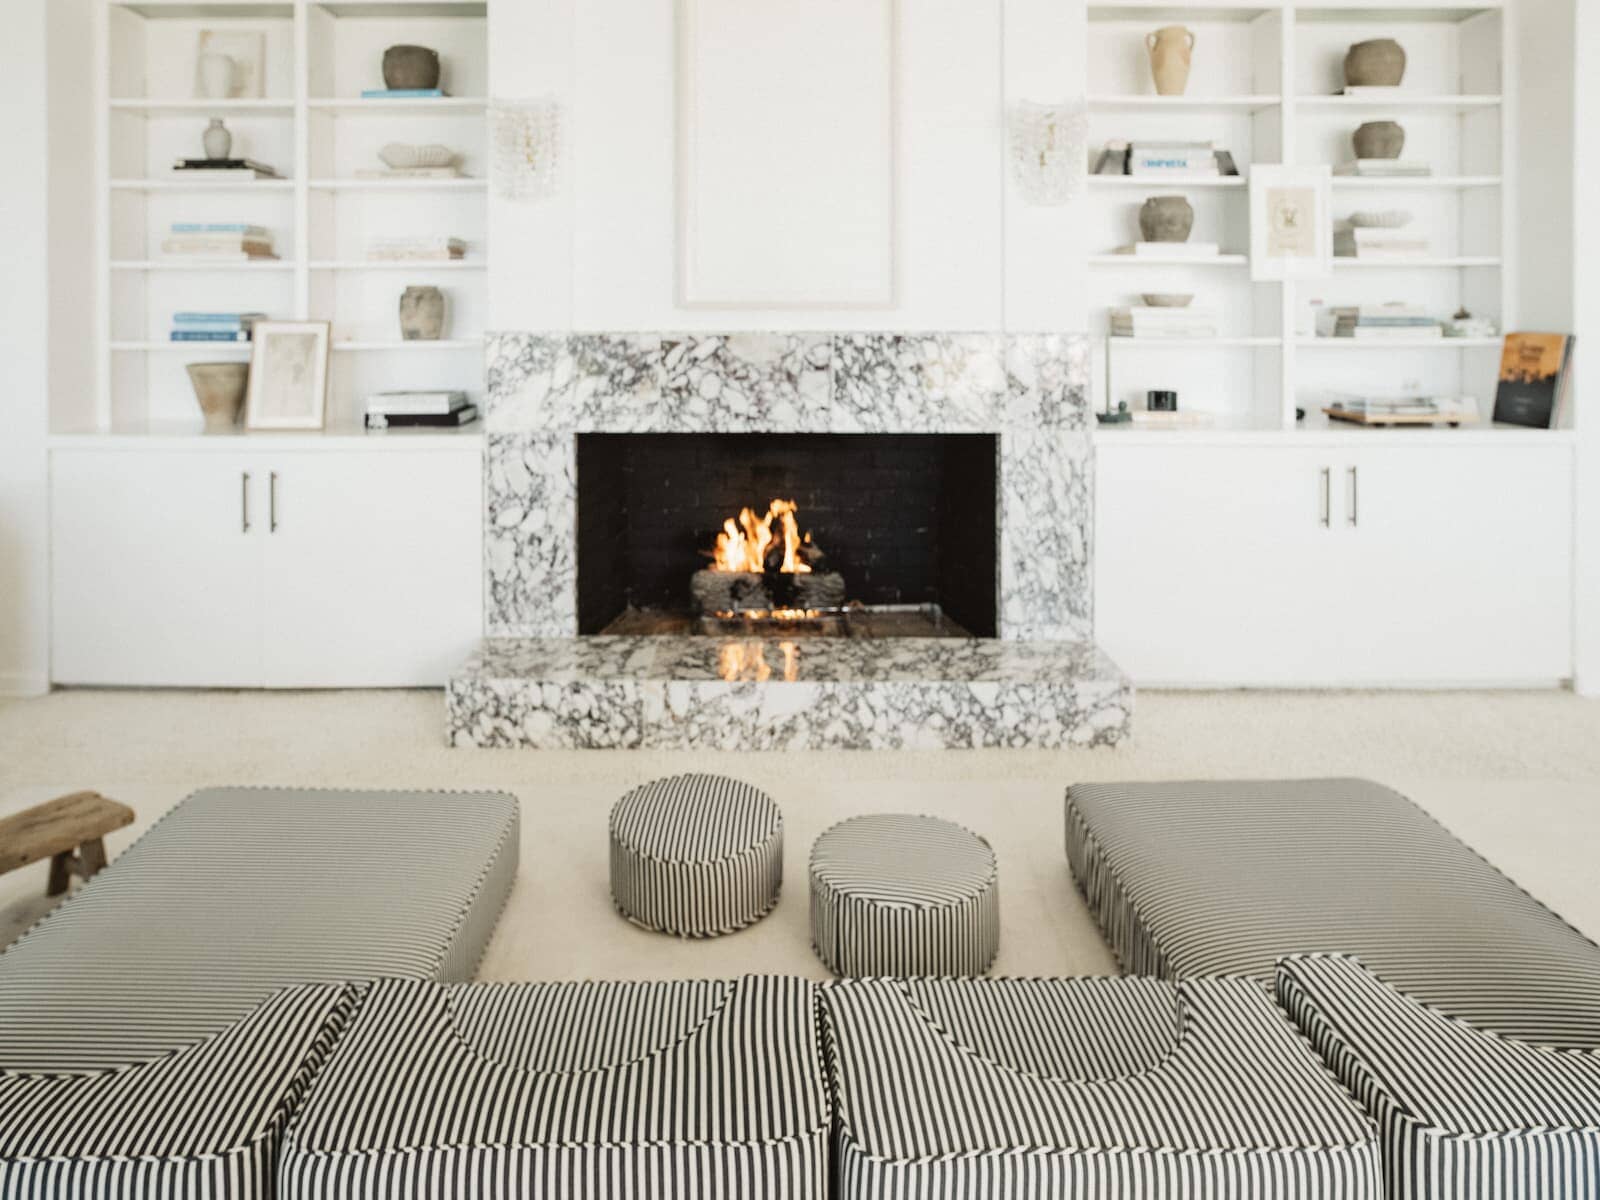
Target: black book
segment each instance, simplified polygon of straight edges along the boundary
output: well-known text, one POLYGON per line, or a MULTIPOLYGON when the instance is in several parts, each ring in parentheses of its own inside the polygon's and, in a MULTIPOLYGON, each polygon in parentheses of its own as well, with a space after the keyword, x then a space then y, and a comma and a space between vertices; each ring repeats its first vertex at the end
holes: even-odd
POLYGON ((1512 333, 1505 336, 1493 417, 1494 422, 1549 429, 1558 425, 1570 383, 1575 337, 1561 334, 1512 333))
POLYGON ((478 418, 477 405, 469 404, 448 413, 422 413, 388 414, 370 412, 365 415, 365 426, 368 430, 405 427, 455 427, 470 424, 478 418))

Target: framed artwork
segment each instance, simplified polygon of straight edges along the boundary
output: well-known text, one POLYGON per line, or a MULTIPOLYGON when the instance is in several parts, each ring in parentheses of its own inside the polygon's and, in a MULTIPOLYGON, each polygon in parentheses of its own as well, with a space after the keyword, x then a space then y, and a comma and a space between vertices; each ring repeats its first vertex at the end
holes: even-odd
POLYGON ((1250 171, 1251 207, 1251 272, 1253 280, 1278 281, 1297 279, 1325 278, 1332 273, 1333 221, 1331 209, 1331 170, 1327 165, 1308 167, 1257 164, 1250 171))
POLYGON ((325 423, 330 323, 325 321, 261 321, 254 324, 250 375, 248 383, 246 427, 253 430, 321 430, 325 423))

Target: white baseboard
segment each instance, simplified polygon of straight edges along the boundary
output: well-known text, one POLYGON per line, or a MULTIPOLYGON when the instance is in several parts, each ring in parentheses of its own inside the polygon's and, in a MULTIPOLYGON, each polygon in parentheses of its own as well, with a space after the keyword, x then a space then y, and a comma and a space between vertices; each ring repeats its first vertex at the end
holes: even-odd
POLYGON ((44 695, 49 692, 50 686, 48 676, 41 674, 36 675, 17 672, 0 672, 0 697, 15 698, 30 698, 44 695))

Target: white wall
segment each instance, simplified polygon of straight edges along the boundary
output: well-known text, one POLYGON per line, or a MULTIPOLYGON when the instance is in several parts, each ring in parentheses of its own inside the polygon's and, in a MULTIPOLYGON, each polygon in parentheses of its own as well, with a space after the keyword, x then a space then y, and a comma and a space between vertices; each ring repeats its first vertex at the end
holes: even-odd
POLYGON ((1600 227, 1595 218, 1594 198, 1600 194, 1600 7, 1592 0, 1581 0, 1577 3, 1574 66, 1576 128, 1570 201, 1586 218, 1575 223, 1569 261, 1580 265, 1573 276, 1573 326, 1579 340, 1575 409, 1579 452, 1579 472, 1576 523, 1576 592, 1574 608, 1577 620, 1576 687, 1585 695, 1600 696, 1600 364, 1600 282, 1595 269, 1600 262, 1600 227))

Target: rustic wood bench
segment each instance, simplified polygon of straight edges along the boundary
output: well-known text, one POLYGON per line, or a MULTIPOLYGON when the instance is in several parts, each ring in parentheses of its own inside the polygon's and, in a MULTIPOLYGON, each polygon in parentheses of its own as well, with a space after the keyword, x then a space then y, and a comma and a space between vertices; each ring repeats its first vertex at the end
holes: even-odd
POLYGON ((89 790, 63 796, 0 820, 0 875, 48 857, 50 861, 47 895, 64 894, 74 873, 86 880, 106 865, 103 835, 132 823, 136 815, 131 808, 89 790))

